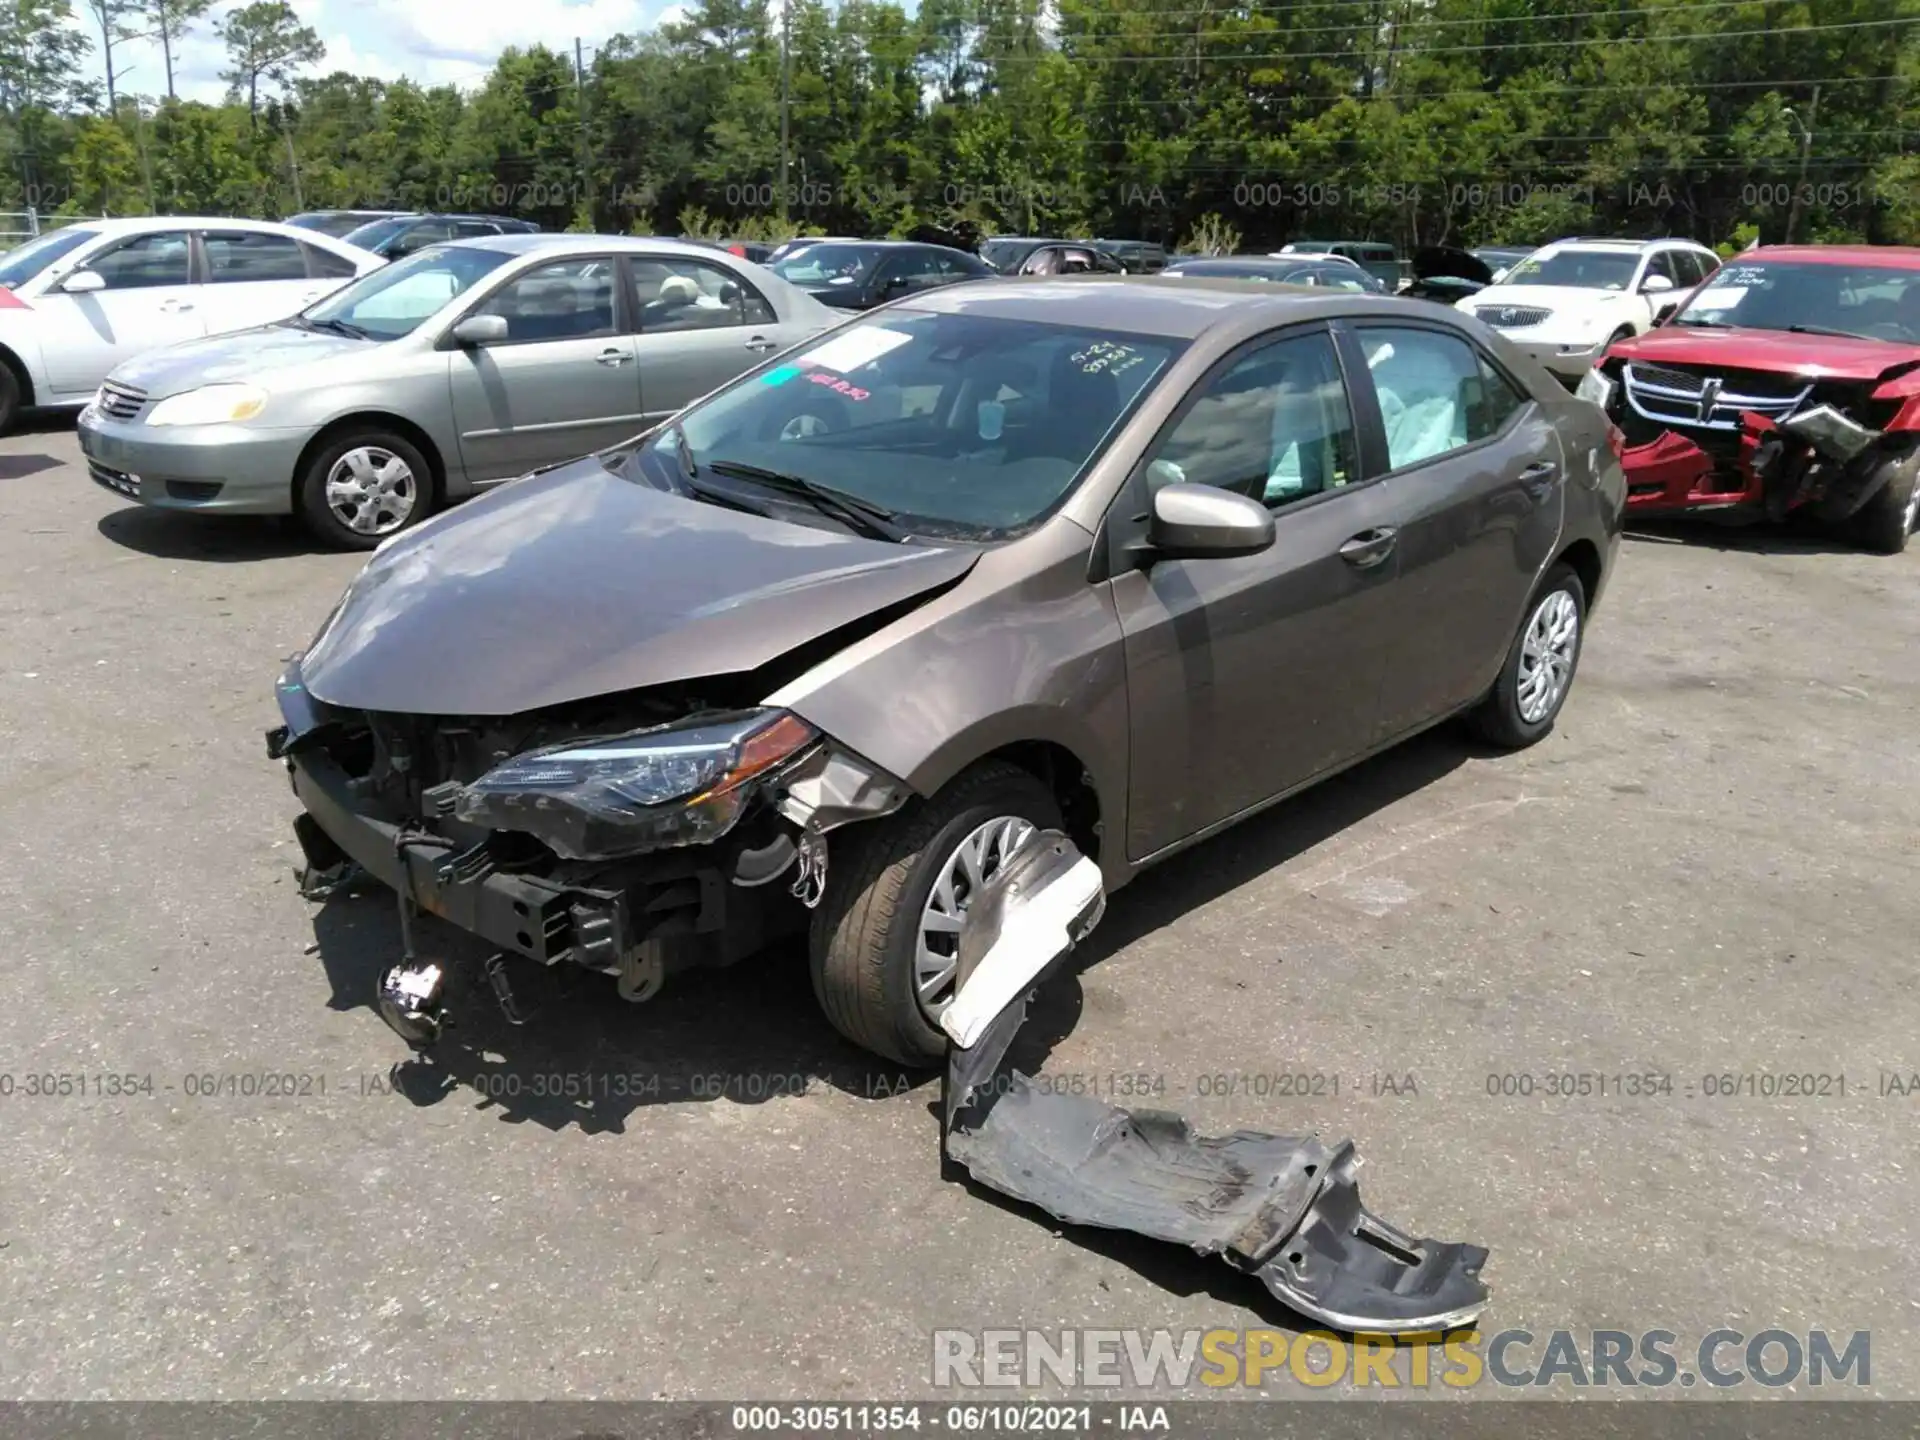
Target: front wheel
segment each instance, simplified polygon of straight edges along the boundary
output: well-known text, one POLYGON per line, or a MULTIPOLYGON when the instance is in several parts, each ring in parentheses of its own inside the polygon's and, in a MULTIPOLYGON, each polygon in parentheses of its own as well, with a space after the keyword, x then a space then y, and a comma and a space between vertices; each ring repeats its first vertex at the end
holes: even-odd
POLYGON ((19 417, 22 395, 20 382, 8 364, 0 360, 0 436, 10 431, 19 417))
POLYGON ((1483 739, 1508 750, 1530 746, 1550 732, 1571 688, 1581 651, 1586 607, 1585 589, 1573 568, 1563 564, 1550 570, 1533 598, 1494 687, 1471 716, 1471 723, 1483 739))
POLYGON ((1900 462, 1871 498, 1853 517, 1852 524, 1859 543, 1877 553, 1892 555, 1904 551, 1911 535, 1920 523, 1920 455, 1900 462))
POLYGON ((383 540, 425 518, 432 508, 435 484, 427 460, 411 442, 398 434, 374 428, 340 434, 315 453, 298 481, 297 509, 306 528, 325 544, 344 549, 373 549, 383 540))
POLYGON ((959 931, 971 899, 1013 851, 1036 830, 1060 827, 1059 809, 1049 789, 1030 773, 1005 762, 991 761, 972 767, 928 800, 876 821, 850 826, 830 836, 828 887, 812 923, 810 958, 814 992, 828 1020, 849 1040, 887 1059, 914 1066, 938 1065, 947 1043, 937 1021, 955 994, 959 931))

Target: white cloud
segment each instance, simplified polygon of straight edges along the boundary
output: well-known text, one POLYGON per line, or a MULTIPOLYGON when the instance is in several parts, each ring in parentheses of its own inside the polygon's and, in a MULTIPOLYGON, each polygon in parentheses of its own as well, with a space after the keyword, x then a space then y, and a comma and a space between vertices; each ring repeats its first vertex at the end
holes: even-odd
MULTIPOLYGON (((410 77, 423 84, 473 85, 482 80, 503 48, 539 44, 567 52, 578 36, 591 51, 610 36, 652 28, 685 13, 684 5, 656 0, 291 0, 302 21, 318 30, 328 50, 317 72, 341 70, 388 79, 410 77)), ((225 64, 224 50, 214 34, 214 23, 240 2, 232 0, 204 18, 175 50, 175 88, 183 98, 214 102, 226 93, 217 73, 225 64)), ((115 48, 120 92, 153 97, 165 92, 165 74, 158 44, 150 41, 128 41, 115 48)), ((96 53, 89 68, 96 79, 102 74, 96 53)))

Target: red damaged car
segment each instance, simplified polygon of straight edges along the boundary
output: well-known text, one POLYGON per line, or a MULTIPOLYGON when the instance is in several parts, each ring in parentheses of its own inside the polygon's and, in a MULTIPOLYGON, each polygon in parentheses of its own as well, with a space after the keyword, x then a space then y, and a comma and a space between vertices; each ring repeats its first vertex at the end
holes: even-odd
POLYGON ((1656 328, 1611 346, 1577 392, 1599 404, 1622 433, 1629 516, 1718 512, 1737 518, 1777 519, 1803 511, 1883 554, 1903 551, 1920 512, 1920 248, 1857 246, 1779 246, 1753 249, 1725 263, 1656 328))

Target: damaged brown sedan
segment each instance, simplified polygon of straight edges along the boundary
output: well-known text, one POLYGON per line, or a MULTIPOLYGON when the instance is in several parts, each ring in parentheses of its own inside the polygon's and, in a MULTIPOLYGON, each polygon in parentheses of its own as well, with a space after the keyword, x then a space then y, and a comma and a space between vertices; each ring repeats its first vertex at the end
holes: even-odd
POLYGON ((269 737, 306 811, 296 826, 315 883, 355 865, 399 892, 408 951, 382 981, 381 1012, 412 1041, 434 1038, 445 976, 413 947, 415 913, 440 915, 499 949, 487 971, 507 1004, 518 963, 600 970, 637 1001, 686 966, 731 964, 788 935, 808 934, 817 998, 835 1027, 880 1056, 931 1065, 945 1053, 968 903, 1035 831, 1062 831, 1115 890, 1146 866, 1430 725, 1466 714, 1497 744, 1524 746, 1551 730, 1617 546, 1624 488, 1602 416, 1492 334, 1449 312, 1372 297, 1216 282, 1104 279, 954 286, 876 312, 762 366, 629 445, 525 478, 397 537, 376 554, 278 688, 285 724, 269 737))

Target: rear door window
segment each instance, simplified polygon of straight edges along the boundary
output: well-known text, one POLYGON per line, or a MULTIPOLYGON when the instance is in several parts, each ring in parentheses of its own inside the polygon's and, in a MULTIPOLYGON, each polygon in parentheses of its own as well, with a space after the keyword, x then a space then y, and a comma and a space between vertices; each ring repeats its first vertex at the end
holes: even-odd
POLYGON ((215 284, 249 283, 267 281, 300 280, 307 278, 307 258, 300 243, 292 237, 268 233, 243 231, 208 231, 202 237, 206 256, 208 282, 215 284))
POLYGON ((1399 470, 1483 441, 1498 433, 1527 400, 1466 340, 1433 330, 1369 325, 1356 332, 1379 403, 1392 469, 1399 470))

